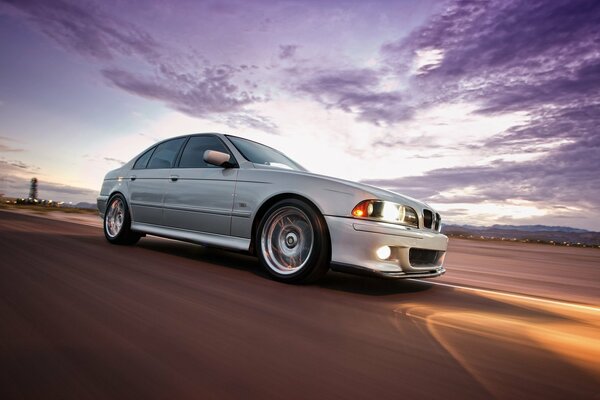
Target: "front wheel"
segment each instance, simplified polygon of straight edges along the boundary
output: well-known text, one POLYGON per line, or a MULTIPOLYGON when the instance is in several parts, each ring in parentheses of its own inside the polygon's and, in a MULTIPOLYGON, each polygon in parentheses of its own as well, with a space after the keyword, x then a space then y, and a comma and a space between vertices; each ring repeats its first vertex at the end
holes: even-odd
POLYGON ((289 199, 278 202, 267 211, 261 221, 256 232, 255 240, 259 260, 270 276, 279 281, 291 283, 308 282, 314 282, 323 276, 329 268, 330 248, 326 225, 322 216, 306 203, 296 199, 289 199))
POLYGON ((116 244, 131 245, 137 243, 142 235, 131 230, 131 219, 128 207, 124 197, 120 194, 116 194, 109 199, 108 206, 105 213, 104 220, 104 233, 107 240, 111 243, 116 244))

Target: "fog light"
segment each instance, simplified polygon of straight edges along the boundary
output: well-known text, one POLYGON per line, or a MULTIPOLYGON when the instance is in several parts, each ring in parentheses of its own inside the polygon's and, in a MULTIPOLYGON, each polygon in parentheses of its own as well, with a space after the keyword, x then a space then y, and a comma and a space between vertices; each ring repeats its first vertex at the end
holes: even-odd
POLYGON ((384 260, 388 259, 390 257, 391 253, 391 248, 388 246, 382 246, 376 250, 376 254, 379 259, 384 260))

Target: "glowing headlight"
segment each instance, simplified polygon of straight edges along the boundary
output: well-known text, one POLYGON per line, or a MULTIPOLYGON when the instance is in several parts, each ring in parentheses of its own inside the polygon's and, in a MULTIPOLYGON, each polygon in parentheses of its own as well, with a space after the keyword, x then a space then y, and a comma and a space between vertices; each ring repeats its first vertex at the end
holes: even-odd
POLYGON ((418 217, 416 212, 413 208, 399 204, 391 202, 379 200, 364 200, 353 208, 352 213, 354 217, 371 219, 394 223, 398 223, 415 227, 418 227, 418 217))

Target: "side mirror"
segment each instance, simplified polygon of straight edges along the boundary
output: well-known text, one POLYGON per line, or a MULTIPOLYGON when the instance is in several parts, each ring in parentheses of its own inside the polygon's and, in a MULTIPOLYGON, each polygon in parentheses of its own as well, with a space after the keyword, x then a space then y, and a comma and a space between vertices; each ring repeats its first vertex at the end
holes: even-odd
POLYGON ((207 150, 204 152, 203 159, 204 161, 209 164, 225 168, 230 168, 234 166, 230 161, 230 156, 229 154, 213 150, 207 150))

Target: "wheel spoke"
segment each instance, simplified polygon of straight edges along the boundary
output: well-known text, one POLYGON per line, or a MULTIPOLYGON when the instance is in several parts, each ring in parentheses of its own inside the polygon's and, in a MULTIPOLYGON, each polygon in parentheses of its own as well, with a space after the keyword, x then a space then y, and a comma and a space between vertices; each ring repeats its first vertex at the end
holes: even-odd
POLYGON ((107 234, 113 238, 117 236, 120 232, 123 226, 124 220, 124 204, 121 198, 117 197, 110 204, 106 214, 106 220, 107 234))
POLYGON ((295 207, 287 206, 279 209, 269 216, 263 228, 261 235, 261 245, 264 256, 268 266, 276 272, 282 274, 291 274, 296 272, 304 267, 312 252, 314 239, 312 226, 308 217, 303 211, 295 207))

